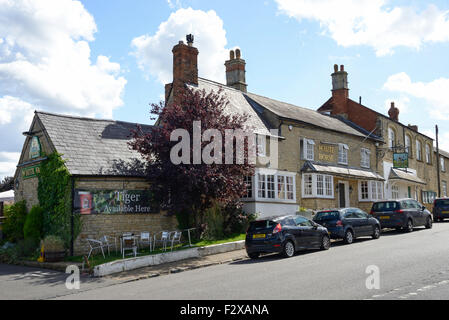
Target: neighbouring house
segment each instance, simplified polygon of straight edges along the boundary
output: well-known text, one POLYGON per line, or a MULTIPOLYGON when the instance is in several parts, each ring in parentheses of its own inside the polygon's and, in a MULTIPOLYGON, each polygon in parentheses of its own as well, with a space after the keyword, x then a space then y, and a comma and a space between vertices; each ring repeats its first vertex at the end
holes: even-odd
POLYGON ((433 139, 419 132, 417 125, 406 125, 399 122, 399 109, 392 103, 387 116, 373 110, 361 104, 361 100, 357 102, 349 98, 348 75, 343 66, 335 66, 332 75, 332 97, 317 110, 323 114, 341 117, 350 121, 381 138, 387 143, 385 147, 377 148, 377 158, 379 171, 386 181, 384 191, 386 199, 413 198, 421 202, 430 208, 437 194, 437 172, 435 156, 433 154, 433 139))

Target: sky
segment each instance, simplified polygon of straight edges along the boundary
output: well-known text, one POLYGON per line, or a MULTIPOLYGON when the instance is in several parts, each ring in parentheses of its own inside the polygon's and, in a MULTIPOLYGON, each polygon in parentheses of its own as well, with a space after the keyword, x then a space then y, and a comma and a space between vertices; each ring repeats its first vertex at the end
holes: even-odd
POLYGON ((163 100, 164 84, 172 81, 172 47, 191 33, 195 36, 195 45, 199 51, 199 76, 225 84, 225 63, 231 49, 240 48, 246 63, 246 81, 250 92, 315 110, 331 97, 331 76, 334 64, 343 65, 348 73, 350 97, 379 112, 387 114, 391 101, 400 109, 399 119, 401 123, 418 125, 419 131, 431 137, 435 136, 435 125, 439 126, 441 147, 449 152, 449 100, 446 95, 449 91, 449 2, 442 0, 419 1, 411 0, 219 0, 0 0, 0 177, 13 176, 25 138, 21 133, 29 129, 35 110, 66 114, 150 124, 149 104, 163 100))

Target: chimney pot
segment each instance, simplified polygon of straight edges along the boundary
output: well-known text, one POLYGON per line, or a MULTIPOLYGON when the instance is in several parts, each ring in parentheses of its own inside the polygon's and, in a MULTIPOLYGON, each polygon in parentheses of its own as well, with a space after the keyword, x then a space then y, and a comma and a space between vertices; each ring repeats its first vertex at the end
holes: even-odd
POLYGON ((241 53, 240 49, 236 49, 236 58, 239 59, 241 58, 241 53))
POLYGON ((344 71, 344 65, 341 65, 340 67, 340 71, 344 71))
POLYGON ((335 73, 338 72, 338 66, 336 63, 334 66, 334 71, 335 73))
POLYGON ((399 109, 395 107, 395 103, 393 102, 391 102, 391 106, 388 112, 389 117, 394 121, 398 122, 399 120, 399 109))
POLYGON ((225 62, 226 70, 226 80, 227 86, 234 88, 243 92, 247 92, 246 75, 245 76, 246 71, 245 68, 246 64, 245 60, 241 59, 241 53, 240 49, 235 49, 235 57, 233 49, 230 52, 230 60, 225 62))

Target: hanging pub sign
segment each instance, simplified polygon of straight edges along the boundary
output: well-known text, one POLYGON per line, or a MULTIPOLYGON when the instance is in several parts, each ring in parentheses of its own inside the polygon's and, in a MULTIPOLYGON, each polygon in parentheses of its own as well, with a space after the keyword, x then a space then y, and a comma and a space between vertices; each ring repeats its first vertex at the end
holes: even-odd
POLYGON ((396 168, 408 168, 408 153, 394 153, 393 156, 393 167, 396 168))
POLYGON ((33 136, 31 140, 29 152, 29 157, 32 159, 38 158, 41 154, 41 146, 39 138, 37 136, 33 136))
POLYGON ((75 189, 74 212, 86 215, 93 214, 138 214, 159 213, 159 208, 153 200, 153 193, 149 190, 87 190, 75 189))

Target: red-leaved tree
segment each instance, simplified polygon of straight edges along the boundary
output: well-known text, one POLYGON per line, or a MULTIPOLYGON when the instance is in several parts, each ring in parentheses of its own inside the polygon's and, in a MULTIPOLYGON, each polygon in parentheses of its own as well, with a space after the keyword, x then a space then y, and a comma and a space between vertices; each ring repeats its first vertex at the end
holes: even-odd
MULTIPOLYGON (((225 164, 225 137, 227 129, 242 130, 246 132, 252 132, 252 128, 247 126, 248 114, 232 114, 226 111, 229 102, 221 92, 208 92, 186 88, 180 95, 180 103, 166 105, 162 102, 155 104, 151 104, 151 114, 158 119, 157 123, 150 132, 145 132, 139 128, 133 132, 133 139, 130 143, 131 147, 142 155, 146 161, 146 176, 152 184, 156 199, 169 214, 175 214, 181 212, 193 215, 193 223, 198 227, 203 221, 203 212, 217 202, 226 205, 234 203, 240 199, 246 192, 244 177, 253 175, 255 166, 248 160, 248 156, 252 151, 252 145, 245 142, 244 147, 244 159, 243 164, 237 164, 236 157, 236 139, 233 140, 233 164, 225 164), (194 164, 194 136, 193 131, 194 121, 201 121, 201 134, 210 129, 217 129, 223 138, 221 150, 222 164, 206 164, 202 160, 200 164, 194 164), (171 141, 172 132, 177 129, 185 129, 189 134, 188 163, 174 164, 171 155, 172 148, 178 144, 179 140, 171 141)), ((201 142, 201 150, 215 139, 201 142)), ((214 150, 211 155, 218 156, 214 150)), ((187 150, 183 149, 179 155, 187 150)))

